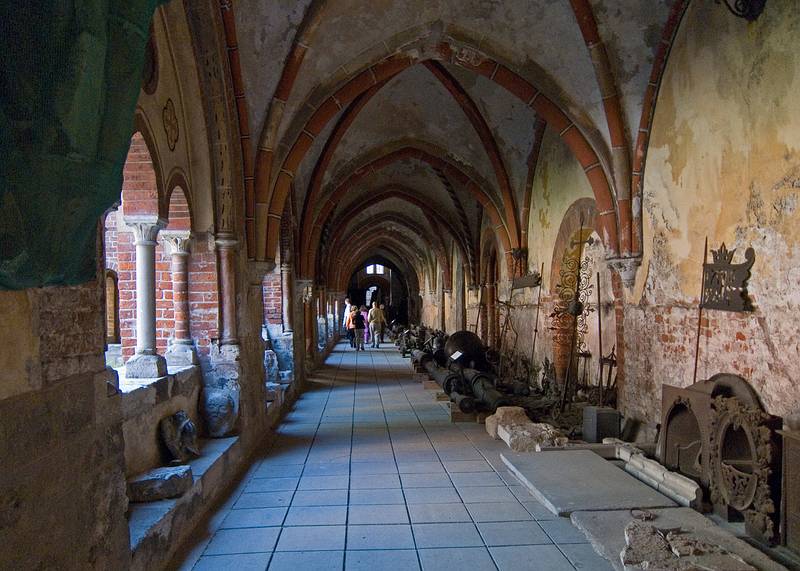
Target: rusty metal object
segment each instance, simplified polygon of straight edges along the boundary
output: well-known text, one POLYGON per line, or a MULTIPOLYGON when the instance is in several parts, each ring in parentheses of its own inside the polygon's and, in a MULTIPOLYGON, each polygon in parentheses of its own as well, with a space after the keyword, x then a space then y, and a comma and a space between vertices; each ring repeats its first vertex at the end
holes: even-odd
POLYGON ((751 275, 750 271, 755 261, 755 253, 753 248, 747 248, 745 252, 745 262, 738 264, 731 263, 736 250, 728 250, 724 242, 719 249, 711 251, 713 261, 709 263, 704 258, 703 277, 702 306, 707 309, 714 309, 737 312, 751 312, 753 308, 747 289, 748 282, 751 275))

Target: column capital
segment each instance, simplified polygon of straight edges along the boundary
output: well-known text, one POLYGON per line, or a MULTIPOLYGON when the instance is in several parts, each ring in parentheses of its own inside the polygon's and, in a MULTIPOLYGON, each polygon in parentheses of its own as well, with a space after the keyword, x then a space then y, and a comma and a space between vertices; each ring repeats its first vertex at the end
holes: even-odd
POLYGON ((292 272, 294 267, 292 263, 290 262, 285 262, 280 264, 280 271, 283 273, 292 272))
POLYGON ((168 252, 172 255, 186 255, 190 254, 191 240, 192 237, 190 231, 178 231, 164 230, 159 236, 167 248, 168 252))
POLYGON ((237 248, 238 242, 233 234, 225 233, 220 233, 215 236, 214 242, 217 248, 221 250, 229 250, 237 248))
POLYGON ((167 220, 154 215, 130 215, 123 218, 126 225, 132 228, 136 244, 152 245, 155 246, 159 231, 167 226, 167 220))

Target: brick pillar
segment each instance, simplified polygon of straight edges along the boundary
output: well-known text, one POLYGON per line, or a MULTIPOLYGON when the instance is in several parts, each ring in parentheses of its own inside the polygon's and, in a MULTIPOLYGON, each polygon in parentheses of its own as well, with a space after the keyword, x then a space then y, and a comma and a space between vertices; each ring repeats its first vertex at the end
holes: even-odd
POLYGON ((220 331, 220 345, 238 345, 238 338, 235 297, 236 295, 234 259, 237 241, 229 236, 222 235, 215 240, 217 251, 219 272, 220 294, 220 305, 221 311, 220 320, 221 324, 220 331))
POLYGON ((283 332, 288 333, 293 332, 293 314, 294 310, 293 303, 293 290, 294 288, 293 267, 291 263, 282 263, 280 267, 281 277, 282 323, 283 321, 283 332))
POLYGON ((166 232, 161 232, 167 249, 170 255, 173 298, 174 330, 166 355, 168 364, 181 365, 198 364, 197 355, 192 343, 189 324, 190 318, 188 287, 188 267, 190 243, 191 239, 189 232, 166 232))
POLYGON ((136 248, 136 353, 126 364, 126 378, 156 378, 166 375, 167 371, 165 358, 156 354, 155 277, 155 251, 158 233, 167 224, 164 220, 154 216, 133 216, 125 218, 125 223, 133 228, 136 248))

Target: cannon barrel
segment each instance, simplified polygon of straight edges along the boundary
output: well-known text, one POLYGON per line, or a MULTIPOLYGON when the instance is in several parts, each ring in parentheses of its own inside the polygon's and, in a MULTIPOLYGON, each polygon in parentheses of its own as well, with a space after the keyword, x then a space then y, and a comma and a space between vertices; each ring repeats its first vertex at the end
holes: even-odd
POLYGON ((495 387, 492 378, 489 374, 473 369, 464 368, 462 372, 465 381, 470 388, 474 398, 486 407, 493 412, 500 406, 508 406, 510 403, 509 399, 498 391, 495 387))
POLYGON ((451 401, 456 404, 461 412, 468 413, 474 412, 476 409, 476 403, 474 398, 470 396, 466 395, 454 391, 449 394, 451 401))
POLYGON ((431 378, 442 388, 444 392, 449 394, 452 391, 461 389, 463 384, 461 377, 458 373, 451 371, 446 368, 437 366, 435 358, 432 357, 424 361, 422 365, 426 370, 431 378))

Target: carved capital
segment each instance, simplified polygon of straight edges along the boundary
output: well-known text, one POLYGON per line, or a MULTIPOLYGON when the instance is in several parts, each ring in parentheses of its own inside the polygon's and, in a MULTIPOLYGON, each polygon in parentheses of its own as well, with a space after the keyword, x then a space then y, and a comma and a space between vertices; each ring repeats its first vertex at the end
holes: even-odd
POLYGON ((629 289, 634 287, 637 271, 641 264, 641 257, 630 257, 628 258, 613 258, 607 260, 609 267, 618 273, 625 288, 629 289))
POLYGON ((225 233, 221 233, 216 236, 215 241, 215 245, 217 249, 222 250, 233 250, 238 246, 238 242, 233 235, 225 233))
POLYGON ((187 231, 163 231, 160 235, 166 248, 170 255, 187 255, 190 253, 191 243, 191 234, 187 231))
POLYGON ((166 227, 167 221, 156 216, 125 216, 124 223, 132 229, 135 239, 135 243, 138 245, 142 244, 155 246, 159 231, 166 227))

